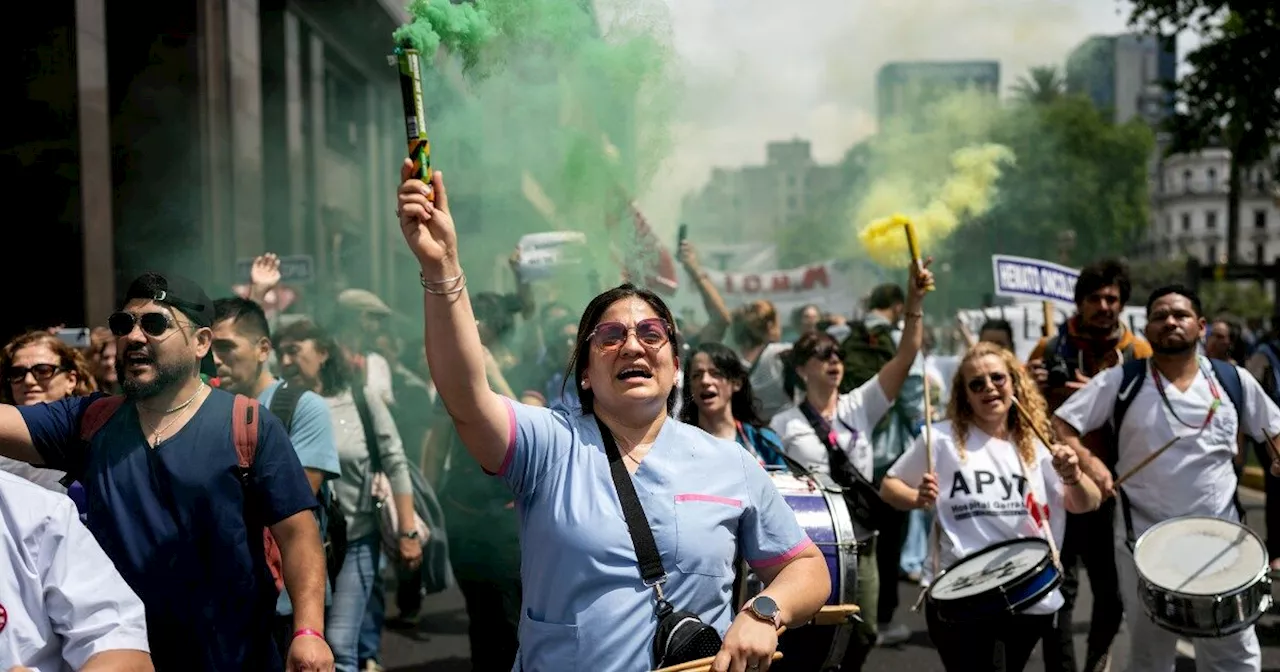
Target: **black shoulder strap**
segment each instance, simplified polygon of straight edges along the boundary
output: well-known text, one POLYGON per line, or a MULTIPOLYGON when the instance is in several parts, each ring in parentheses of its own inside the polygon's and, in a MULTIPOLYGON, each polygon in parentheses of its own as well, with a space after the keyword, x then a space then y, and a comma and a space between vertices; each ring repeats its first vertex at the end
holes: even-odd
POLYGON ((292 422, 298 402, 306 390, 301 386, 293 386, 285 382, 276 389, 269 406, 270 412, 278 418, 284 426, 287 433, 292 433, 292 422))
POLYGON ((354 402, 361 421, 369 455, 371 473, 382 473, 381 450, 378 440, 378 436, 368 404, 364 394, 362 383, 354 383, 351 387, 354 402))
POLYGON ((1122 377, 1112 416, 1112 426, 1118 440, 1119 430, 1130 406, 1136 397, 1143 383, 1143 378, 1147 371, 1147 359, 1137 359, 1124 362, 1122 366, 1122 377))
POLYGON ((629 473, 612 434, 597 417, 596 422, 604 444, 613 482, 618 495, 624 517, 634 545, 642 579, 646 585, 655 586, 663 581, 666 575, 653 534, 629 473))
POLYGON ((1209 359, 1214 375, 1222 386, 1229 400, 1241 416, 1244 412, 1243 395, 1243 382, 1235 365, 1223 360, 1209 359))
POLYGON ((830 424, 818 414, 808 402, 805 401, 797 405, 813 429, 819 440, 826 449, 828 456, 829 475, 840 485, 846 487, 852 487, 859 473, 851 463, 847 454, 831 441, 834 433, 830 424))

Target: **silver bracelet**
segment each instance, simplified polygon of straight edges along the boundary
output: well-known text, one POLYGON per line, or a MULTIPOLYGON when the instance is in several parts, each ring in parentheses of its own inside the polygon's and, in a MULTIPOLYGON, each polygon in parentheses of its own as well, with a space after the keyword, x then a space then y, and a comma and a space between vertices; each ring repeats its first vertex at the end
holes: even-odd
POLYGON ((465 274, 461 273, 456 276, 437 281, 430 281, 426 280, 425 276, 420 270, 420 284, 425 288, 436 286, 442 286, 451 284, 457 282, 463 278, 465 274))
POLYGON ((447 296, 459 294, 467 287, 467 281, 464 273, 453 280, 460 280, 457 286, 451 289, 445 290, 437 290, 424 284, 424 289, 426 293, 439 296, 447 296))

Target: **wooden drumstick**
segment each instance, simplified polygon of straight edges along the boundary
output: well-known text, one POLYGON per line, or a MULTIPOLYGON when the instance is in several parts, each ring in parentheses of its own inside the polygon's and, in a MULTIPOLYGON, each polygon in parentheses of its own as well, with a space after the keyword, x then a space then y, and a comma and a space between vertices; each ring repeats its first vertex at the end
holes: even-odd
MULTIPOLYGON (((926 457, 926 473, 934 473, 934 458, 932 444, 932 410, 930 380, 928 373, 927 366, 925 366, 923 372, 923 384, 924 406, 925 415, 924 420, 924 430, 926 457)), ((927 362, 927 350, 926 353, 925 361, 927 362)))
MULTIPOLYGON (((714 657, 701 659, 675 666, 660 669, 653 672, 710 672, 714 657)), ((775 652, 770 659, 776 661, 783 657, 782 652, 775 652)))
POLYGON ((1120 485, 1146 467, 1164 452, 1173 446, 1179 439, 1175 437, 1156 451, 1149 455, 1128 471, 1115 480, 1112 487, 1113 493, 1120 485))
MULTIPOLYGON (((709 670, 716 657, 713 656, 655 670, 654 672, 692 672, 705 670, 709 670)), ((774 652, 772 660, 776 661, 782 657, 782 652, 774 652)), ((780 637, 787 629, 785 624, 778 629, 777 634, 780 637)))
MULTIPOLYGON (((1047 514, 1042 521, 1037 522, 1035 514, 1029 511, 1038 528, 1042 528, 1045 533, 1044 537, 1049 544, 1053 561, 1056 568, 1061 572, 1060 554, 1047 514)), ((1016 397, 1011 398, 1014 405, 1040 441, 1050 450, 1053 444, 1037 427, 1028 411, 1021 405, 1016 397)), ((1032 492, 1025 464, 1020 454, 1015 449, 1015 456, 1021 471, 1022 476, 1028 492, 1032 492)), ((1033 495, 1032 506, 1036 505, 1033 495)), ((1047 511, 1047 501, 1045 505, 1047 511)))

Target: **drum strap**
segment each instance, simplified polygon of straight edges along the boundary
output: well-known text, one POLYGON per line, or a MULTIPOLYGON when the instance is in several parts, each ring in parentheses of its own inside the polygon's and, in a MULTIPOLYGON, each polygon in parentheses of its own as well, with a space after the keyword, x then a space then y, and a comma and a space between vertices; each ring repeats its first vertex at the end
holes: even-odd
MULTIPOLYGON (((1125 493, 1123 487, 1118 487, 1116 491, 1119 500, 1125 528, 1126 538, 1126 544, 1131 553, 1133 552, 1136 544, 1136 538, 1132 518, 1132 514, 1128 497, 1125 493)), ((1236 488, 1233 492, 1233 503, 1237 511, 1241 524, 1245 524, 1246 513, 1242 503, 1238 495, 1238 483, 1236 488)))

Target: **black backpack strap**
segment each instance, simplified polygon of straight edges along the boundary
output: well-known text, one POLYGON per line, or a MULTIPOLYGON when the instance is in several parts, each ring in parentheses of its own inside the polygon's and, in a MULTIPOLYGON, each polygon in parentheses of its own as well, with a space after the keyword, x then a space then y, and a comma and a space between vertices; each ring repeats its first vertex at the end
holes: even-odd
POLYGON ((271 413, 279 419, 288 433, 292 433, 292 423, 297 405, 301 397, 306 391, 302 386, 293 386, 286 382, 277 388, 268 407, 271 413))
POLYGON ((356 383, 351 386, 353 398, 361 421, 369 455, 371 473, 382 473, 381 448, 378 440, 378 436, 367 400, 365 397, 362 384, 356 383))
MULTIPOLYGON (((1238 422, 1238 432, 1243 432, 1243 415, 1245 411, 1243 399, 1243 382, 1236 366, 1224 360, 1210 359, 1209 361, 1214 375, 1222 386, 1225 394, 1237 412, 1238 422)), ((1239 491, 1238 486, 1233 492, 1233 502, 1241 521, 1245 521, 1246 511, 1238 495, 1239 491)), ((1236 469, 1237 479, 1240 475, 1239 469, 1236 469)), ((1239 450, 1239 441, 1237 445, 1239 450)))
POLYGON ((1121 381, 1112 416, 1112 428, 1118 445, 1119 437, 1119 432, 1125 416, 1143 384, 1143 379, 1147 371, 1147 360, 1143 359, 1128 360, 1123 364, 1121 381))
POLYGON ((667 577, 652 531, 620 452, 612 433, 597 417, 596 422, 602 438, 609 463, 611 475, 635 550, 642 579, 645 585, 653 588, 658 595, 657 608, 659 620, 672 611, 673 607, 666 601, 661 588, 667 577))

